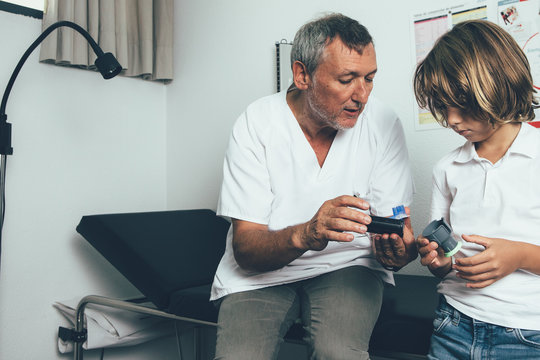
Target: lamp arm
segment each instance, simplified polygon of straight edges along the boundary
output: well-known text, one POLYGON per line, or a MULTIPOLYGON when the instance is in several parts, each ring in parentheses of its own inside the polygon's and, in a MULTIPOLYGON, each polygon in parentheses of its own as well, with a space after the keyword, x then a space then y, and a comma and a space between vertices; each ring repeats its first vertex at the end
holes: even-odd
POLYGON ((60 21, 51 25, 41 33, 39 37, 35 40, 25 52, 17 64, 9 80, 3 95, 0 106, 0 205, 0 255, 1 253, 1 241, 5 209, 5 179, 7 155, 13 155, 13 149, 11 146, 11 124, 7 122, 6 108, 7 100, 16 79, 22 67, 29 56, 42 41, 54 30, 59 27, 64 26, 70 27, 80 33, 88 42, 91 46, 97 57, 95 63, 96 68, 99 70, 104 79, 110 79, 116 76, 122 71, 122 67, 112 53, 104 53, 87 31, 75 23, 68 21, 60 21))
POLYGON ((13 85, 22 67, 29 56, 42 41, 54 30, 59 27, 66 26, 71 27, 85 37, 98 57, 103 56, 103 51, 87 31, 77 24, 69 21, 59 21, 48 27, 30 46, 23 55, 16 66, 10 78, 3 95, 0 107, 0 118, 5 117, 7 100, 13 85))

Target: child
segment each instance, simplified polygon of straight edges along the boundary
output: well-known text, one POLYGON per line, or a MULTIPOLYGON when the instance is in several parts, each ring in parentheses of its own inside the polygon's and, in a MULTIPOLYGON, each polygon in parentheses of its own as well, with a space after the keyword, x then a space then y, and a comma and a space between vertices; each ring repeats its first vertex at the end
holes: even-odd
POLYGON ((535 117, 534 110, 538 105, 526 56, 511 36, 498 26, 488 21, 474 20, 460 23, 439 39, 429 54, 417 67, 414 79, 415 95, 420 106, 428 109, 443 126, 451 128, 466 139, 465 143, 439 161, 433 171, 431 219, 444 218, 452 228, 455 237, 464 239, 462 247, 455 256, 455 264, 432 242, 421 236, 417 240, 421 261, 434 275, 443 278, 437 290, 442 295, 434 324, 429 359, 540 359, 540 131, 525 123, 535 117))

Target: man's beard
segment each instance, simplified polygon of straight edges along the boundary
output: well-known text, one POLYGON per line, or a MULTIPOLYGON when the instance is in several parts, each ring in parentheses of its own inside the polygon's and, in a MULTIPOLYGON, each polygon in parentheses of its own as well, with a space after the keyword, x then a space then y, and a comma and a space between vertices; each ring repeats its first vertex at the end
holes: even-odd
POLYGON ((342 111, 332 112, 326 111, 325 107, 320 100, 320 97, 310 88, 307 92, 307 102, 309 106, 311 114, 315 115, 317 122, 324 124, 336 130, 346 130, 354 127, 354 124, 350 126, 345 126, 338 121, 339 116, 342 111))

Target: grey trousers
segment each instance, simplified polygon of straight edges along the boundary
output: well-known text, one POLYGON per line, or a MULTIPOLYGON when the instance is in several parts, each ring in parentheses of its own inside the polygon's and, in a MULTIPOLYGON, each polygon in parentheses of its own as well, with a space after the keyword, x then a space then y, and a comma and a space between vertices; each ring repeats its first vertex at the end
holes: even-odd
POLYGON ((306 332, 305 340, 309 346, 310 359, 327 360, 369 359, 368 349, 370 336, 380 311, 384 285, 379 276, 366 267, 353 266, 310 279, 288 284, 228 295, 221 301, 218 321, 216 351, 216 360, 267 360, 276 359, 285 334, 290 326, 296 319, 301 318, 306 332))

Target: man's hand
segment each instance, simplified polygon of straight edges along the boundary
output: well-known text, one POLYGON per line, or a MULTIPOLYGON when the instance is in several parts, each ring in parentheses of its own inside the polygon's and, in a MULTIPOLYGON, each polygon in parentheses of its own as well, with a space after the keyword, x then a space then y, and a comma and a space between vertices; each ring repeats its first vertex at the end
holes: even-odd
MULTIPOLYGON (((375 257, 385 268, 398 270, 416 258, 418 254, 416 246, 410 218, 405 218, 405 225, 402 238, 395 234, 373 234, 372 239, 373 249, 375 257)), ((405 210, 408 216, 410 214, 410 210, 407 206, 405 210)))
POLYGON ((368 210, 370 205, 365 201, 352 196, 343 195, 325 202, 310 221, 275 231, 270 231, 266 225, 235 219, 233 219, 233 249, 235 258, 240 267, 249 271, 265 272, 279 269, 293 261, 309 250, 319 251, 325 249, 329 241, 351 242, 355 235, 344 232, 352 232, 365 233, 371 218, 357 209, 368 210))
POLYGON ((304 225, 303 230, 293 240, 297 247, 304 250, 313 250, 320 251, 327 247, 329 241, 348 242, 354 240, 354 235, 346 232, 366 233, 367 225, 372 219, 366 214, 356 209, 369 210, 369 204, 362 199, 347 195, 344 195, 324 202, 312 219, 304 225))

